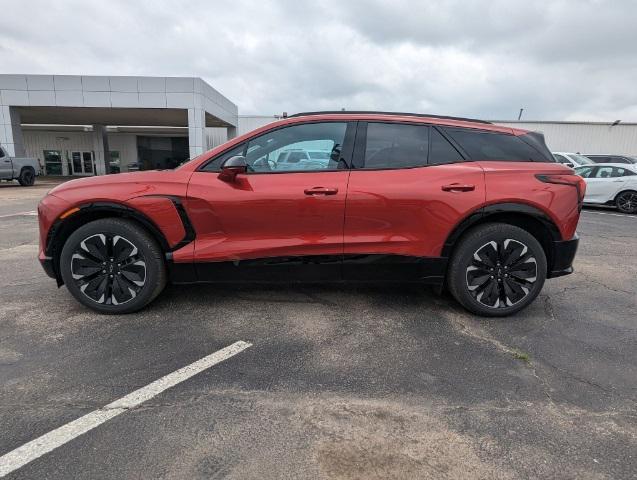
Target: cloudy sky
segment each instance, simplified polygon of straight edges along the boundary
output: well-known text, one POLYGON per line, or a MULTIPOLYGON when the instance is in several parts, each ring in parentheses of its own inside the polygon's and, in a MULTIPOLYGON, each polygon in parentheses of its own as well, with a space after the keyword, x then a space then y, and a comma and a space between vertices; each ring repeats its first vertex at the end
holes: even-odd
POLYGON ((95 74, 200 76, 237 104, 242 114, 265 114, 327 109, 367 109, 423 112, 506 120, 516 118, 520 107, 525 107, 524 119, 637 121, 637 0, 475 0, 341 0, 285 1, 251 0, 201 1, 63 0, 50 1, 0 0, 0 73, 95 74))

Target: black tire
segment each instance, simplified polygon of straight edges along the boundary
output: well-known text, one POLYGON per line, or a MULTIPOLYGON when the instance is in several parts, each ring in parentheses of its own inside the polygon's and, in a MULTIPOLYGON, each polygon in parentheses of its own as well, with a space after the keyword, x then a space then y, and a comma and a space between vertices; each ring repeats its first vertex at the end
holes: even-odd
POLYGON ((60 269, 63 280, 71 294, 82 304, 98 312, 108 314, 122 314, 138 311, 152 301, 163 289, 166 283, 166 272, 163 252, 155 240, 141 227, 132 221, 116 218, 107 218, 93 221, 82 226, 72 233, 65 243, 60 258, 60 269))
POLYGON ((615 200, 615 204, 619 211, 623 213, 632 214, 637 213, 637 191, 632 191, 628 190, 630 191, 625 191, 618 194, 615 200))
POLYGON ((502 223, 491 223, 478 226, 464 234, 453 254, 449 268, 447 281, 450 292, 463 307, 475 314, 483 316, 498 317, 514 314, 529 305, 539 294, 546 278, 547 266, 546 257, 542 247, 535 237, 518 227, 502 223))
POLYGON ((20 173, 19 178, 18 176, 18 181, 21 186, 33 186, 35 182, 35 171, 31 168, 23 168, 20 173))

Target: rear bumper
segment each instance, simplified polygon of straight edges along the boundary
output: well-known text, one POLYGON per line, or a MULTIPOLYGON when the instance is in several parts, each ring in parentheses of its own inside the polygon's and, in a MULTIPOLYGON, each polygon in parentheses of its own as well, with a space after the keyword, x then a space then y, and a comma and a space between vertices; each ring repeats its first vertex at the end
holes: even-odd
POLYGON ((552 256, 551 268, 547 275, 547 278, 552 278, 567 275, 573 273, 573 269, 572 264, 578 248, 579 241, 579 237, 576 233, 572 239, 564 241, 553 241, 552 246, 551 258, 552 256))

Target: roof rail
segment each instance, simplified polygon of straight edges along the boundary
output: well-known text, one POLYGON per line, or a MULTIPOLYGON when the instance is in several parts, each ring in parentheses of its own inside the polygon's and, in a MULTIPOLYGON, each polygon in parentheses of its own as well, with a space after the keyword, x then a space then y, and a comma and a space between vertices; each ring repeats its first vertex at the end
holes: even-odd
POLYGON ((337 111, 322 111, 302 112, 287 116, 290 118, 304 116, 308 116, 330 114, 380 114, 385 115, 406 116, 425 117, 450 120, 466 121, 487 124, 492 124, 492 122, 478 119, 461 117, 447 116, 428 114, 401 112, 373 111, 359 111, 361 110, 354 111, 341 110, 337 111))

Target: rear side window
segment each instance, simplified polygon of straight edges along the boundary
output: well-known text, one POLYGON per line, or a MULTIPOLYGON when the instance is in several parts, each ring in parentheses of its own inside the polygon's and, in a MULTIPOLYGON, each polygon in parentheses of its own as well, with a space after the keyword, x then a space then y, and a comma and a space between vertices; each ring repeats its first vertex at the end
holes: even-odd
POLYGON ((594 177, 599 178, 612 178, 624 176, 626 175, 627 170, 623 168, 614 167, 606 166, 599 166, 594 177))
POLYGON ((458 128, 444 128, 445 132, 449 134, 471 158, 473 160, 519 161, 526 161, 545 162, 552 161, 534 147, 517 136, 508 134, 492 132, 487 132, 458 128))
POLYGON ((432 128, 430 140, 429 164, 442 164, 460 162, 464 160, 462 156, 436 128, 432 128))
POLYGON ((612 163, 619 163, 630 164, 631 162, 628 158, 622 157, 608 157, 612 163))
POLYGON ((368 123, 366 139, 364 169, 384 169, 417 167, 426 165, 427 161, 429 145, 429 126, 387 123, 368 123))

